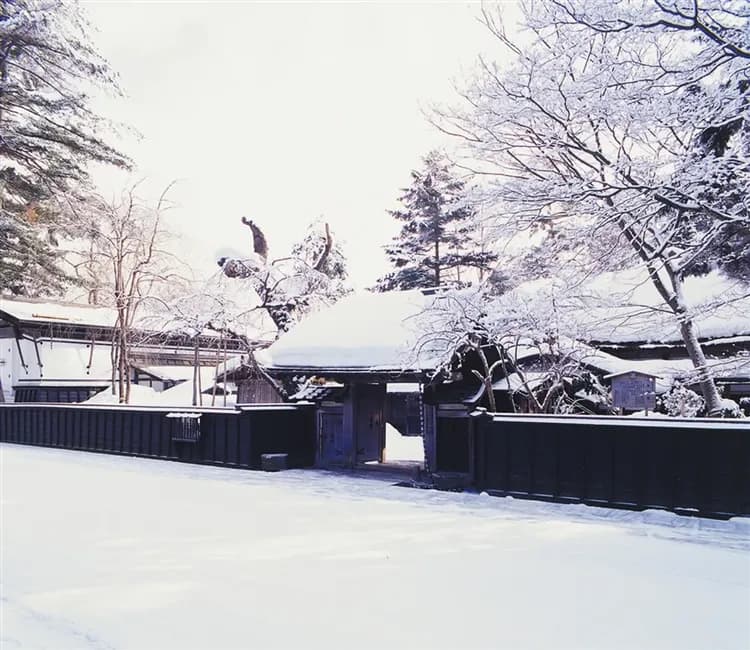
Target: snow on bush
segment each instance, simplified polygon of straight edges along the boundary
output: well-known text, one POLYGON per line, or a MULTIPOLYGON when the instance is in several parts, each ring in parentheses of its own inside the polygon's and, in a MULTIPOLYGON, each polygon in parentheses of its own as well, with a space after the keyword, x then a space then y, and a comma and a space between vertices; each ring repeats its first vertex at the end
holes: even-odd
POLYGON ((664 411, 671 417, 696 417, 703 414, 705 403, 704 399, 694 391, 687 388, 677 381, 661 398, 661 405, 664 411))
POLYGON ((719 417, 726 418, 737 419, 745 417, 738 404, 734 401, 724 397, 721 401, 721 409, 719 417))

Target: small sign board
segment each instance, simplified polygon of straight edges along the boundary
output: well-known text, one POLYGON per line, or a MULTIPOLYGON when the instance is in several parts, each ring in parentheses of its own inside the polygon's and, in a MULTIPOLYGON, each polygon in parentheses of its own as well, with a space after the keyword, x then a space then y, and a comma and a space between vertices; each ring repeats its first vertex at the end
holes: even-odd
POLYGON ((171 435, 171 440, 175 442, 182 442, 197 443, 200 439, 200 423, 201 413, 190 413, 180 412, 178 413, 169 413, 165 416, 172 420, 171 435))
POLYGON ((655 388, 656 376, 635 371, 611 375, 611 386, 613 407, 633 411, 646 410, 654 410, 656 401, 655 388))

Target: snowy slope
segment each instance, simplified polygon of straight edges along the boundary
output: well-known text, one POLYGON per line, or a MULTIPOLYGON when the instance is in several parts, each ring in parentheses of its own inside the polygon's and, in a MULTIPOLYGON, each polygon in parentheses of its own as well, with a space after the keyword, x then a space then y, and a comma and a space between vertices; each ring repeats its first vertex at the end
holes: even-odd
POLYGON ((2 628, 1 648, 105 649, 358 648, 449 648, 744 649, 749 647, 750 563, 747 520, 720 522, 653 512, 639 513, 400 488, 383 480, 304 470, 270 474, 3 444, 0 448, 2 491, 2 628))

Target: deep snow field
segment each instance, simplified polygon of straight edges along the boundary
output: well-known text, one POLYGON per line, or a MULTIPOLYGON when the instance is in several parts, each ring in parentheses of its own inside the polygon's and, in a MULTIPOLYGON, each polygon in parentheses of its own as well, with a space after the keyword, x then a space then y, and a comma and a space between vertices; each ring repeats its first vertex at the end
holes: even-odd
POLYGON ((720 522, 653 511, 642 513, 397 487, 384 474, 342 475, 310 470, 271 474, 4 444, 0 445, 2 553, 0 566, 2 585, 0 647, 68 649, 379 648, 512 648, 745 649, 750 647, 750 520, 720 522))

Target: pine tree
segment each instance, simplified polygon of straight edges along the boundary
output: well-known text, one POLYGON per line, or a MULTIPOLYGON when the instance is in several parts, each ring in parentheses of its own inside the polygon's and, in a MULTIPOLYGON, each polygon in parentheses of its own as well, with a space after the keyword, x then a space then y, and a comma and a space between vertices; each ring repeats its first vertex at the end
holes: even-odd
POLYGON ((44 211, 32 203, 24 212, 17 206, 9 206, 4 201, 0 207, 0 292, 36 297, 61 294, 69 279, 59 266, 59 255, 56 249, 56 241, 52 232, 42 226, 46 220, 44 211))
POLYGON ((392 244, 386 248, 386 253, 395 270, 378 280, 375 289, 381 291, 437 286, 447 282, 463 285, 470 283, 465 271, 474 268, 481 275, 497 258, 495 254, 484 250, 474 239, 474 224, 475 210, 468 201, 465 183, 454 172, 443 154, 434 150, 424 158, 422 169, 411 171, 412 183, 403 192, 399 200, 403 207, 388 213, 402 224, 401 231, 392 244))
POLYGON ((291 252, 292 256, 305 262, 311 269, 320 273, 327 277, 331 283, 331 295, 344 295, 350 292, 348 285, 348 273, 346 256, 340 243, 333 236, 328 223, 320 219, 309 225, 303 240, 294 245, 291 252))
MULTIPOLYGON (((692 246, 695 251, 694 258, 687 267, 687 274, 704 274, 717 267, 730 276, 750 282, 750 218, 748 214, 746 174, 746 161, 750 151, 750 123, 747 117, 747 106, 750 101, 750 81, 743 79, 735 83, 743 97, 742 106, 745 110, 737 111, 736 117, 700 131, 685 165, 686 169, 697 166, 708 167, 714 159, 734 156, 736 164, 719 175, 706 174, 701 176, 702 186, 695 189, 696 196, 719 206, 735 218, 730 222, 723 224, 709 214, 698 214, 681 221, 681 244, 687 248, 692 246), (730 142, 734 142, 734 150, 730 150, 730 142)), ((709 96, 696 87, 691 92, 709 101, 709 96)), ((726 88, 719 86, 720 91, 726 88)))
POLYGON ((86 34, 88 27, 77 3, 72 0, 1 0, 0 10, 0 288, 11 293, 44 295, 59 292, 68 278, 58 267, 53 224, 55 213, 52 201, 88 181, 87 164, 96 161, 127 167, 130 161, 101 139, 100 133, 107 124, 91 110, 85 88, 95 86, 117 90, 116 78, 91 44, 86 34))

